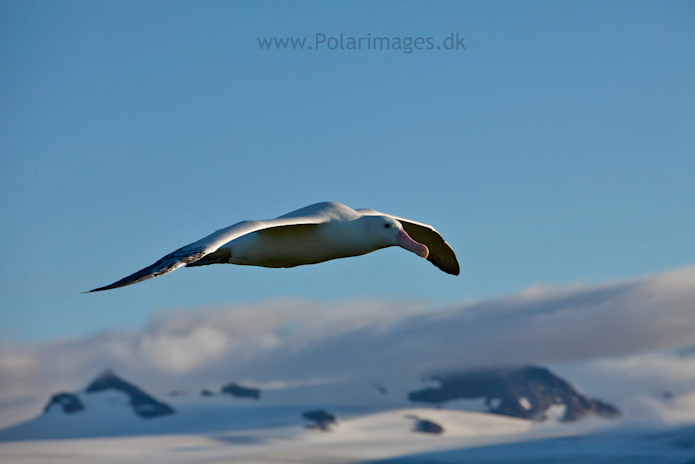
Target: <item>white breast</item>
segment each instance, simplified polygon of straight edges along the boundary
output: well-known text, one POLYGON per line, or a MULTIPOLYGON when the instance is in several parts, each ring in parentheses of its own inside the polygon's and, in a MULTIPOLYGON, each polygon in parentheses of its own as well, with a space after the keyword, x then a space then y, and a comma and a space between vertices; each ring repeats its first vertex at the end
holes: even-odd
POLYGON ((225 245, 224 249, 229 249, 231 253, 229 263, 233 264, 280 268, 294 267, 299 265, 314 264, 334 259, 365 254, 379 249, 375 245, 363 242, 361 234, 354 233, 355 224, 349 223, 331 223, 312 225, 301 225, 267 229, 242 236, 225 245))

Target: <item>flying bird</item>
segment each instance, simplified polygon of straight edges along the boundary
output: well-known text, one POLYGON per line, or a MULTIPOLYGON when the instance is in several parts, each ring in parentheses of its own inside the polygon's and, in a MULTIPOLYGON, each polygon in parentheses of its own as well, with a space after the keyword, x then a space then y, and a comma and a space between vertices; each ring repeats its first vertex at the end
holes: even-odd
POLYGON ((460 272, 459 265, 453 250, 432 226, 369 209, 353 209, 337 202, 321 202, 286 214, 276 219, 253 221, 243 221, 215 232, 195 242, 185 246, 165 256, 153 264, 110 285, 94 289, 87 293, 113 289, 133 284, 169 273, 183 266, 191 267, 215 264, 227 264, 248 265, 275 268, 286 268, 323 262, 335 259, 362 255, 391 246, 399 246, 424 258, 446 273, 456 275, 460 272))

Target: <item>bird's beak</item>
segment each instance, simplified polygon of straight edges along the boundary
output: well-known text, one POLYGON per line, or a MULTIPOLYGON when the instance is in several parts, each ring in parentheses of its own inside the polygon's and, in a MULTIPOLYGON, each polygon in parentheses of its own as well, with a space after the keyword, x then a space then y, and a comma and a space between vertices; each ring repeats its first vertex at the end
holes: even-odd
POLYGON ((429 251, 427 247, 423 244, 419 243, 414 240, 401 228, 397 236, 397 241, 399 246, 418 255, 419 256, 426 259, 429 255, 429 251))

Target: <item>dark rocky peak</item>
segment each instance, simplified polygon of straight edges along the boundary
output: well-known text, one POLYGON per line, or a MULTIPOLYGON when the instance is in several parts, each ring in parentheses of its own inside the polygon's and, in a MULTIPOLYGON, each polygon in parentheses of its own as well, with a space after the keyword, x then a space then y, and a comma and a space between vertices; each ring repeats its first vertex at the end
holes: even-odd
POLYGON ((126 382, 116 375, 114 371, 110 369, 106 369, 93 380, 85 389, 86 392, 90 393, 112 389, 124 391, 135 388, 133 385, 126 382))
POLYGON ((428 388, 409 393, 409 401, 433 403, 441 405, 454 400, 483 398, 490 412, 521 418, 541 420, 545 419, 552 406, 564 406, 564 413, 560 420, 565 421, 574 421, 588 414, 594 414, 604 417, 614 417, 620 414, 618 409, 599 400, 590 398, 579 393, 567 382, 551 373, 548 369, 534 366, 526 366, 518 368, 504 368, 484 369, 434 375, 431 379, 439 382, 440 386, 436 388, 428 388))
POLYGON ((86 387, 85 392, 89 394, 111 390, 115 390, 125 393, 130 399, 130 405, 138 416, 145 418, 151 418, 175 413, 174 409, 170 406, 157 400, 134 385, 120 378, 112 370, 108 369, 103 372, 86 387))

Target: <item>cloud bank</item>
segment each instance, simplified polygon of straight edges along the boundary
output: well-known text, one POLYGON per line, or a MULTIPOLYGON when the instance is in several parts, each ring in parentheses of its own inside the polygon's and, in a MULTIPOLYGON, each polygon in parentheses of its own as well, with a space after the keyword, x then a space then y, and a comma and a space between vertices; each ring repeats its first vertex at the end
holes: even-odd
POLYGON ((432 308, 423 303, 402 301, 355 301, 327 302, 281 299, 258 303, 166 311, 155 314, 146 329, 112 331, 78 339, 68 339, 33 345, 4 345, 0 350, 0 402, 82 388, 90 379, 108 366, 157 394, 176 389, 194 390, 234 380, 266 386, 336 380, 377 381, 392 379, 416 379, 437 370, 496 365, 532 364, 558 366, 559 372, 597 396, 604 392, 610 397, 619 390, 615 382, 639 378, 649 389, 657 389, 667 376, 670 388, 695 389, 695 357, 686 350, 678 354, 672 350, 695 345, 695 268, 690 267, 633 280, 597 285, 578 285, 560 288, 534 287, 507 297, 432 308))

